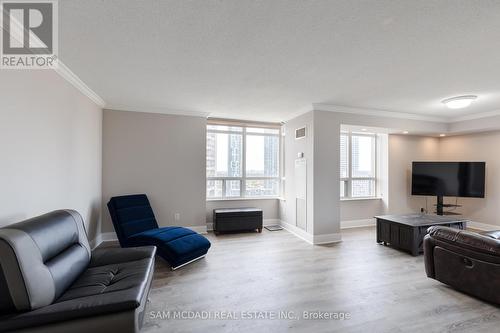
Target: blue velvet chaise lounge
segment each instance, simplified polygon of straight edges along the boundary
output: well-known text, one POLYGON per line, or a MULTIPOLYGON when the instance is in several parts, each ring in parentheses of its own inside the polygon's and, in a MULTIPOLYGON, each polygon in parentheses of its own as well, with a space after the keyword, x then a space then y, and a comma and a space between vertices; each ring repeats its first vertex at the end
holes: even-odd
POLYGON ((157 254, 168 262, 173 270, 192 262, 205 256, 211 245, 209 241, 203 236, 187 228, 173 226, 159 228, 158 224, 148 198, 145 194, 139 194, 135 195, 131 195, 112 197, 107 204, 118 239, 122 247, 131 247, 153 245, 157 247, 157 254))

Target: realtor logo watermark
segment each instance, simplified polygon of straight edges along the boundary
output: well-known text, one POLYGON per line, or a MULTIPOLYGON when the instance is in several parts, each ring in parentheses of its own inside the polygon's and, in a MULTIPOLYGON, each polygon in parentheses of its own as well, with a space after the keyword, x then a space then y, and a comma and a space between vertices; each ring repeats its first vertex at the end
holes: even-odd
POLYGON ((1 24, 2 31, 1 35, 0 66, 1 69, 45 69, 57 67, 58 53, 58 5, 57 0, 0 0, 1 12, 1 24))

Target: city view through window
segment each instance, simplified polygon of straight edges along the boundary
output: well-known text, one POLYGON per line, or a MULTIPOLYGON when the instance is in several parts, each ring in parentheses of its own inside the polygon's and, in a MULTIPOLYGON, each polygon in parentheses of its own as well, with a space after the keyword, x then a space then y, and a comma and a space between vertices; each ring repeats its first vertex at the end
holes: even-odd
POLYGON ((342 199, 372 197, 376 196, 376 135, 366 133, 342 133, 340 139, 340 195, 342 199))
POLYGON ((280 132, 279 128, 258 128, 234 126, 207 125, 207 159, 206 163, 207 171, 207 198, 267 197, 275 197, 280 195, 280 183, 279 164, 280 132))

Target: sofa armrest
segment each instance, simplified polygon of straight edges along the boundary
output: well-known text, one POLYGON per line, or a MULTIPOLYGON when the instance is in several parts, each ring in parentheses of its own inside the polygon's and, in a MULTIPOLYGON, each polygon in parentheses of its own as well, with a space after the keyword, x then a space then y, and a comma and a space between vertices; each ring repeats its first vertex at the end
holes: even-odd
POLYGON ((435 244, 433 240, 429 234, 426 234, 423 241, 424 257, 424 264, 425 270, 427 277, 431 278, 435 278, 434 261, 434 248, 435 244))
POLYGON ((430 238, 446 243, 464 248, 470 250, 490 255, 500 256, 500 241, 496 239, 473 232, 446 227, 438 226, 433 226, 428 229, 428 234, 430 238))
POLYGON ((140 246, 142 247, 122 248, 99 248, 92 251, 89 267, 102 266, 112 264, 116 264, 145 259, 153 258, 156 253, 156 246, 140 246))
POLYGON ((494 239, 500 239, 500 230, 496 230, 492 231, 488 231, 482 232, 480 234, 488 237, 494 239))

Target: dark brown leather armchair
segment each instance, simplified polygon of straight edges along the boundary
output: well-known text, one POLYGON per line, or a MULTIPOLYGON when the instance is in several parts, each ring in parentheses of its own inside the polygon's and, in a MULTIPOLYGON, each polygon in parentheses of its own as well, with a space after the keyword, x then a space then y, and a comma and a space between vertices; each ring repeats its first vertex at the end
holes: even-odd
POLYGON ((424 239, 424 249, 425 267, 427 276, 449 285, 463 292, 493 303, 500 304, 500 231, 495 231, 479 233, 445 227, 434 226, 429 229, 424 239))

